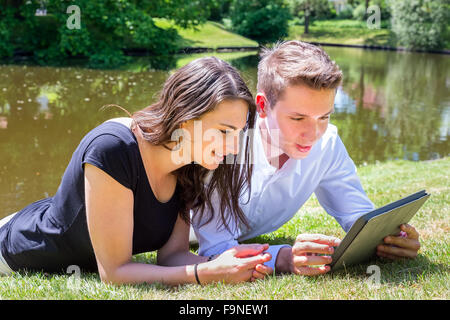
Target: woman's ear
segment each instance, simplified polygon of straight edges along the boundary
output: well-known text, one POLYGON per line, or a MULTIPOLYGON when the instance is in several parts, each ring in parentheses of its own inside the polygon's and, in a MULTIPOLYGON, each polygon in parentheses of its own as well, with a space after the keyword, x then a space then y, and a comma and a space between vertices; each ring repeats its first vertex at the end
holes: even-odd
POLYGON ((259 93, 261 92, 257 93, 255 100, 257 108, 257 111, 260 117, 261 118, 265 118, 267 115, 266 111, 269 106, 267 99, 264 93, 259 93))

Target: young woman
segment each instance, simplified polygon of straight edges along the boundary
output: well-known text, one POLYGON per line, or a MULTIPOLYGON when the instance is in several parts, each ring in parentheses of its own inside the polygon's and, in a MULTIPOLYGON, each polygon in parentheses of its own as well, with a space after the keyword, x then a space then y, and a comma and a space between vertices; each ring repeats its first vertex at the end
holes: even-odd
POLYGON ((268 245, 242 245, 231 249, 214 259, 198 256, 189 252, 189 211, 196 208, 200 213, 212 210, 210 199, 214 189, 221 199, 220 212, 214 212, 228 228, 227 221, 237 220, 245 224, 245 218, 238 204, 239 196, 250 180, 251 172, 248 143, 239 138, 242 131, 254 127, 256 110, 251 94, 236 70, 225 62, 213 57, 198 59, 181 68, 168 78, 156 103, 125 118, 110 120, 93 129, 84 137, 74 153, 55 196, 32 203, 12 217, 5 218, 0 229, 0 274, 23 269, 52 272, 65 271, 69 265, 77 265, 83 270, 98 270, 102 281, 115 284, 157 282, 173 285, 186 283, 237 282, 250 280, 270 257, 265 251, 268 245), (132 255, 157 250, 157 265, 133 262, 132 255), (242 152, 246 160, 244 165, 238 165, 237 154, 242 152), (227 155, 226 164, 220 164, 227 155))

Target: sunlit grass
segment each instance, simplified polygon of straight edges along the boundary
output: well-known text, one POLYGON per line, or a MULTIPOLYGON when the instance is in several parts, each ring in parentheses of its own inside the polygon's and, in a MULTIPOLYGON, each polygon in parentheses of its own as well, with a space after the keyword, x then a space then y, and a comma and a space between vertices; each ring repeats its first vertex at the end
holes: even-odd
POLYGON ((164 19, 155 19, 157 26, 164 28, 175 28, 181 37, 181 46, 194 48, 201 47, 215 49, 219 47, 258 47, 258 43, 252 40, 227 30, 220 24, 216 22, 208 21, 205 23, 194 28, 182 28, 177 26, 168 20, 164 19))
MULTIPOLYGON (((402 161, 395 161, 359 167, 358 171, 363 185, 369 196, 378 207, 425 188, 432 195, 410 223, 420 231, 422 247, 416 259, 393 262, 379 259, 335 273, 313 278, 292 275, 270 276, 263 280, 235 285, 213 284, 204 286, 186 285, 173 288, 159 284, 116 287, 102 283, 97 274, 82 274, 80 279, 74 282, 70 274, 51 275, 39 273, 17 273, 11 276, 0 278, 0 298, 5 299, 124 299, 128 300, 151 299, 278 299, 446 299, 450 299, 450 244, 449 240, 450 223, 449 214, 450 192, 449 188, 450 158, 420 162, 402 161), (370 281, 366 269, 369 264, 379 265, 381 272, 381 282, 377 284, 370 281)), ((298 233, 321 233, 343 237, 345 233, 333 218, 326 214, 314 197, 306 203, 292 220, 275 232, 253 239, 254 242, 283 243, 292 243, 298 233)), ((134 256, 135 261, 155 263, 155 252, 134 256)))
POLYGON ((385 28, 373 29, 369 29, 365 22, 352 20, 330 20, 326 21, 315 21, 310 25, 308 34, 304 34, 304 25, 295 25, 290 27, 289 34, 287 39, 296 39, 310 42, 331 43, 335 44, 358 45, 387 46, 396 46, 393 42, 393 36, 390 30, 385 28))

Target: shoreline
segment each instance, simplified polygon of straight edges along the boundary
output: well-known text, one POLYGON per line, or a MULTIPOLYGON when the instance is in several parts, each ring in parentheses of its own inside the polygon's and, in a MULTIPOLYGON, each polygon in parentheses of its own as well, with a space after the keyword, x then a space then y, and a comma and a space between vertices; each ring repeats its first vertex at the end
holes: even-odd
MULTIPOLYGON (((326 46, 348 48, 353 48, 369 50, 395 51, 400 52, 409 52, 424 53, 437 54, 450 55, 450 49, 440 50, 410 49, 403 47, 398 47, 371 45, 341 44, 337 43, 333 43, 310 41, 303 41, 308 43, 320 46, 326 46)), ((210 52, 234 52, 259 51, 263 46, 230 46, 228 47, 219 47, 215 48, 205 47, 188 47, 181 49, 173 54, 190 54, 210 52)), ((136 56, 140 57, 147 56, 152 56, 147 49, 133 48, 135 49, 123 49, 126 56, 136 56)), ((8 59, 17 58, 21 59, 33 56, 33 52, 23 51, 18 50, 8 59)), ((74 59, 78 57, 70 57, 74 59)))
POLYGON ((355 48, 371 50, 380 50, 391 51, 410 52, 427 53, 440 54, 444 54, 449 55, 450 53, 450 49, 448 50, 437 50, 415 49, 410 49, 403 47, 377 46, 379 45, 360 45, 344 44, 330 43, 314 42, 304 41, 315 45, 325 46, 342 47, 355 48))
MULTIPOLYGON (((415 49, 410 49, 403 47, 398 47, 371 45, 360 45, 346 44, 332 43, 309 41, 303 41, 312 44, 322 46, 340 47, 347 48, 354 48, 370 50, 396 51, 401 52, 413 52, 422 53, 439 54, 450 55, 450 50, 437 50, 415 49)), ((252 51, 256 51, 260 50, 262 46, 247 46, 233 47, 219 47, 215 48, 201 47, 187 47, 179 50, 176 54, 191 54, 195 53, 216 52, 229 52, 252 51)), ((126 50, 130 56, 145 56, 146 49, 134 49, 132 50, 126 50)))

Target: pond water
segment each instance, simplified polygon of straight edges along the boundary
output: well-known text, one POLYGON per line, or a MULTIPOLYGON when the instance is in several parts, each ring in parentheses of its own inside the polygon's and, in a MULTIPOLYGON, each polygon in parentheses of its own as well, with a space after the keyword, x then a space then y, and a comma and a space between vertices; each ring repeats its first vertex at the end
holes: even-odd
MULTIPOLYGON (((133 112, 152 103, 170 71, 145 70, 145 60, 139 60, 132 71, 116 70, 93 70, 76 67, 61 68, 18 65, 0 65, 0 218, 18 210, 31 202, 54 194, 72 154, 81 139, 89 130, 110 118, 125 115, 116 109, 99 110, 104 104, 118 104, 133 112)), ((336 96, 335 111, 330 122, 336 125, 350 155, 357 165, 395 159, 426 160, 441 158, 450 154, 449 138, 450 130, 450 56, 433 54, 361 50, 363 49, 324 47, 344 71, 344 81, 336 96)), ((239 69, 254 94, 256 89, 256 69, 258 58, 256 52, 213 54, 230 62, 239 69)), ((176 66, 180 66, 201 55, 181 56, 176 66)))

